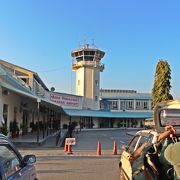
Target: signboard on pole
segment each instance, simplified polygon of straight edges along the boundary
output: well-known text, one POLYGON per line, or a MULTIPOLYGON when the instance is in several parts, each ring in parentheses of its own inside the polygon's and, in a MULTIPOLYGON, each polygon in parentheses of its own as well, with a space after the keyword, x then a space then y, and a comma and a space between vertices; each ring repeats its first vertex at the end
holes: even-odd
POLYGON ((76 143, 76 139, 74 138, 66 138, 65 140, 65 144, 68 145, 75 145, 76 143))

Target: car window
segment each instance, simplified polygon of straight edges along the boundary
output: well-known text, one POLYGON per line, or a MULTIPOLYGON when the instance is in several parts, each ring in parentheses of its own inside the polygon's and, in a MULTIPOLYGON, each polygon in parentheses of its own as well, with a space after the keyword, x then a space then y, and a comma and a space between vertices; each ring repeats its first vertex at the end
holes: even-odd
POLYGON ((6 178, 7 178, 14 174, 21 169, 22 165, 20 160, 13 150, 7 145, 0 145, 0 160, 3 166, 4 171, 6 178))
POLYGON ((141 136, 137 146, 136 149, 143 145, 145 142, 148 142, 148 137, 145 136, 141 136))
POLYGON ((148 143, 150 143, 150 145, 153 141, 154 135, 151 134, 148 139, 148 143))
POLYGON ((130 143, 127 151, 130 153, 133 153, 135 149, 137 143, 140 137, 139 135, 138 135, 134 137, 130 143))
POLYGON ((146 141, 148 144, 152 144, 153 138, 154 136, 153 135, 148 133, 149 134, 142 134, 139 140, 138 144, 136 148, 138 148, 144 144, 146 141))

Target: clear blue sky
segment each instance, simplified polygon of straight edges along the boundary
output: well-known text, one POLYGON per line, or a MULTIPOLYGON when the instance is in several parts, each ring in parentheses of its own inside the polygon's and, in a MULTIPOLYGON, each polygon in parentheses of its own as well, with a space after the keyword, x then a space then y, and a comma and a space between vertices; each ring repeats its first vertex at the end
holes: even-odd
POLYGON ((88 0, 90 1, 81 0, 0 0, 0 59, 2 59, 31 70, 36 71, 49 88, 54 86, 58 92, 74 93, 75 74, 71 72, 71 50, 78 48, 79 41, 82 44, 85 38, 88 44, 94 39, 96 46, 107 53, 102 61, 105 65, 105 69, 101 76, 101 88, 128 89, 132 89, 141 92, 150 93, 153 85, 154 79, 155 69, 159 59, 166 59, 170 65, 172 72, 172 78, 171 83, 172 87, 171 92, 175 99, 180 99, 180 4, 180 0, 149 0, 88 0))

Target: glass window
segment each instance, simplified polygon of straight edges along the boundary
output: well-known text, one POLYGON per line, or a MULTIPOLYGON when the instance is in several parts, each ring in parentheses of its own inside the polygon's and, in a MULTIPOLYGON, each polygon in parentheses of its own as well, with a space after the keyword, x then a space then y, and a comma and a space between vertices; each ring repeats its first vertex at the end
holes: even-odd
POLYGON ((148 109, 148 103, 149 102, 145 101, 143 103, 143 109, 148 109))
POLYGON ((136 110, 144 110, 147 109, 145 110, 149 109, 149 101, 143 100, 137 100, 136 103, 136 110))
POLYGON ((118 109, 118 101, 112 101, 111 104, 111 108, 114 109, 118 109))
POLYGON ((137 143, 140 137, 139 135, 137 136, 135 136, 132 140, 129 145, 128 151, 129 153, 133 153, 135 149, 137 143))
POLYGON ((141 105, 140 101, 136 101, 136 109, 139 110, 141 109, 141 105))
POLYGON ((144 143, 148 141, 148 137, 144 136, 141 136, 141 137, 138 143, 137 148, 141 147, 144 143))
POLYGON ((8 146, 4 145, 0 145, 0 160, 3 166, 6 178, 10 177, 11 176, 21 169, 22 165, 20 161, 20 160, 12 149, 8 146))
POLYGON ((120 101, 120 108, 121 110, 125 110, 125 101, 120 101))
POLYGON ((151 134, 148 138, 148 143, 150 143, 150 145, 153 141, 154 136, 151 134))
POLYGON ((133 101, 132 100, 130 101, 126 101, 126 109, 128 110, 129 109, 133 109, 133 101))

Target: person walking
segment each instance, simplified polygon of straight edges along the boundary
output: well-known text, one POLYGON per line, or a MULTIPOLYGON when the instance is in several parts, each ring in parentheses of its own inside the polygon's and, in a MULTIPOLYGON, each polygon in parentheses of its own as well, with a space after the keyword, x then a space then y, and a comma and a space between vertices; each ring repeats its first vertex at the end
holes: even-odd
POLYGON ((70 122, 68 128, 69 138, 73 138, 72 137, 73 128, 71 123, 70 122))

